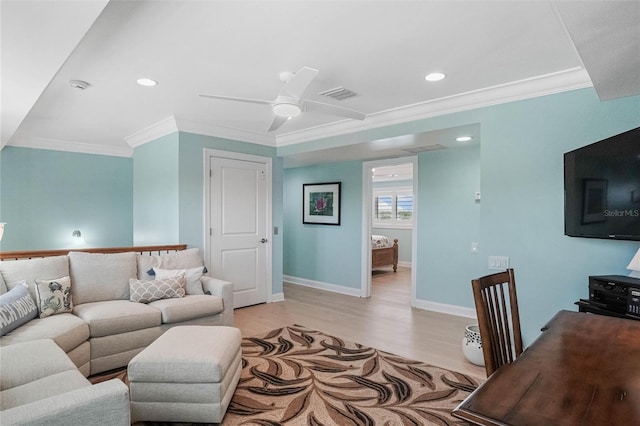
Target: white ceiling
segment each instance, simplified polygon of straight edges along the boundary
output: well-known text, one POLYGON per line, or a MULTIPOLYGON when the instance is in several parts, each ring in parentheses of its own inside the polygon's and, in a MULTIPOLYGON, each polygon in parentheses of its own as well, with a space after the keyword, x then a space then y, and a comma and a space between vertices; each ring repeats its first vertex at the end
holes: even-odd
MULTIPOLYGON (((85 2, 48 0, 2 0, 2 144, 126 156, 131 155, 133 147, 176 129, 279 147, 301 142, 443 114, 454 111, 595 85, 601 100, 640 94, 640 1, 630 1, 387 1, 327 0, 263 1, 94 0, 85 2), (306 92, 305 98, 331 103, 368 114, 363 121, 305 112, 272 133, 267 132, 273 116, 268 106, 200 98, 200 93, 274 100, 282 84, 278 78, 281 71, 296 71, 305 65, 321 71, 306 92), (319 96, 318 92, 342 86, 359 94, 342 102, 319 96), (448 77, 439 83, 427 83, 423 77, 430 71, 443 71, 448 77), (158 86, 148 89, 134 83, 141 76, 157 79, 158 86), (83 91, 68 86, 71 79, 87 80, 91 86, 83 91)), ((325 152, 323 156, 369 158, 400 155, 376 147, 370 140, 325 152)), ((403 149, 403 138, 376 142, 382 146, 394 141, 387 149, 403 149)), ((314 160, 301 154, 288 160, 289 164, 304 164, 314 160)), ((414 137, 413 146, 433 143, 431 136, 414 137)))

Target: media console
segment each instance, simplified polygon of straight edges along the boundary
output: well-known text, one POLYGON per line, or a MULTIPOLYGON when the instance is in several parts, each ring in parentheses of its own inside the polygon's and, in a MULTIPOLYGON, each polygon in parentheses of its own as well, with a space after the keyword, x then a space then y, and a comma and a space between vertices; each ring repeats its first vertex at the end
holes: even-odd
POLYGON ((579 308, 579 312, 587 312, 611 316, 640 320, 640 279, 626 276, 616 275, 608 275, 604 276, 589 276, 589 299, 581 299, 575 303, 579 308))

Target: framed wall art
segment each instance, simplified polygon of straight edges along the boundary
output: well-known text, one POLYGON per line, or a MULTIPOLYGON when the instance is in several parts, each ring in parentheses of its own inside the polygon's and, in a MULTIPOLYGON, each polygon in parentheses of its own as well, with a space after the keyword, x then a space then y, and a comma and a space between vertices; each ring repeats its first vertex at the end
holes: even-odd
POLYGON ((340 225, 341 184, 341 182, 331 182, 329 183, 323 183, 303 184, 303 224, 340 225))

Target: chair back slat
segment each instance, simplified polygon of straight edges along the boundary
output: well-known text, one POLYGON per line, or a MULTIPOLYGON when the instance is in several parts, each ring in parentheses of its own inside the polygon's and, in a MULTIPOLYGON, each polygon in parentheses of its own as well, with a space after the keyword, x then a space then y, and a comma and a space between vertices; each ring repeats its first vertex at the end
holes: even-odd
POLYGON ((512 268, 502 272, 472 280, 472 285, 485 362, 485 368, 488 376, 502 366, 512 362, 522 353, 523 349, 514 274, 512 268))

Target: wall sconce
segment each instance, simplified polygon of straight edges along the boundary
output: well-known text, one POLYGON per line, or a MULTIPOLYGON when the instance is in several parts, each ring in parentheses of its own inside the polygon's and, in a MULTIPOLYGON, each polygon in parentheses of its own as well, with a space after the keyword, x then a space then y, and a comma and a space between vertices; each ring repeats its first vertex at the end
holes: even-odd
POLYGON ((4 231, 4 226, 5 228, 6 223, 0 223, 0 242, 2 239, 4 231))
POLYGON ((72 237, 73 237, 75 242, 78 243, 84 242, 83 241, 83 240, 81 232, 77 229, 72 232, 72 237))

